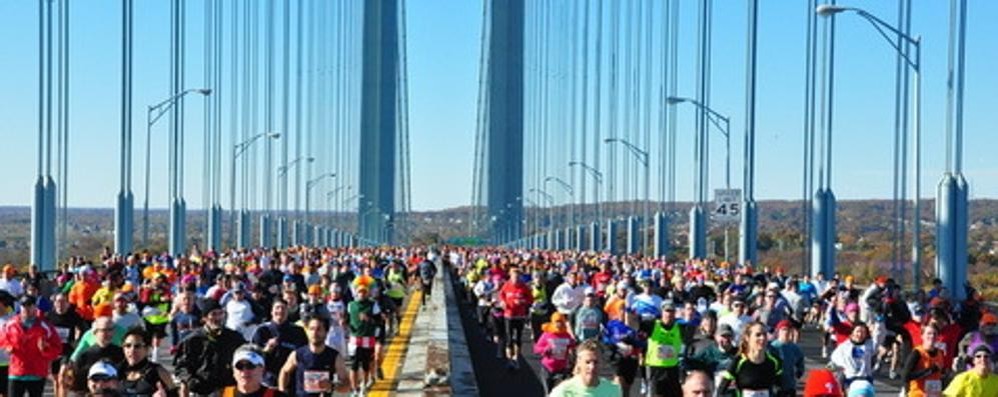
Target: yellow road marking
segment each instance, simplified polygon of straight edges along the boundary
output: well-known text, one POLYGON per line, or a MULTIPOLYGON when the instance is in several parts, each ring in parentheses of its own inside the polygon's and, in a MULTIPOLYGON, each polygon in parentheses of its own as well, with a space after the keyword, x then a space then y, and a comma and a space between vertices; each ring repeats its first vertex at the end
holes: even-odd
POLYGON ((420 305, 422 292, 423 291, 417 290, 410 296, 404 312, 402 320, 399 327, 399 333, 391 339, 388 345, 384 360, 381 366, 386 379, 376 381, 368 395, 370 397, 387 397, 391 395, 397 387, 401 370, 401 366, 406 353, 411 336, 412 327, 420 305))

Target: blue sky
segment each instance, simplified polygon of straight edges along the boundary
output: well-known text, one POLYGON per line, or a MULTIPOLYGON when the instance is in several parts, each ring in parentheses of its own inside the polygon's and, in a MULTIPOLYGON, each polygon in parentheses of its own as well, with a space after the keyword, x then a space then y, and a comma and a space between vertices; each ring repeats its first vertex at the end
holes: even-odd
MULTIPOLYGON (((474 0, 408 0, 408 57, 413 209, 436 209, 464 205, 470 201, 482 4, 474 0)), ((69 195, 70 207, 112 207, 118 184, 120 2, 73 3, 71 26, 71 141, 69 195)), ((890 198, 891 146, 893 126, 894 51, 860 17, 839 17, 835 102, 835 166, 833 186, 839 198, 890 198)), ((757 130, 757 199, 796 199, 800 194, 800 159, 803 87, 804 1, 760 1, 757 130)), ((29 205, 34 181, 37 147, 37 3, 32 1, 0 1, 0 101, 0 134, 5 160, 0 172, 5 188, 0 191, 0 205, 29 205)), ((998 37, 998 25, 989 22, 998 15, 998 2, 971 0, 969 7, 965 125, 965 173, 972 184, 972 198, 998 197, 998 166, 992 151, 998 141, 993 137, 998 58, 992 38, 998 37)), ((923 119, 923 197, 931 197, 942 170, 948 13, 947 0, 917 0, 912 11, 913 31, 923 37, 924 80, 923 119)), ((165 97, 168 89, 168 1, 137 1, 135 18, 134 117, 136 173, 133 184, 142 186, 139 149, 144 147, 144 107, 165 97)), ((731 116, 736 137, 744 129, 744 7, 740 1, 715 1, 712 107, 731 116)), ((186 188, 190 208, 200 207, 200 167, 200 106, 188 106, 188 177, 186 188)), ((694 1, 682 2, 680 94, 689 95, 693 92, 694 1)), ((189 2, 188 83, 201 82, 201 2, 189 2)), ((680 111, 679 200, 689 200, 690 172, 681 164, 689 164, 689 110, 680 111)), ((896 12, 895 1, 843 2, 863 7, 893 23, 896 12)), ((166 180, 165 152, 153 156, 153 181, 166 180)), ((721 146, 712 149, 712 185, 721 180, 721 146)), ((166 185, 153 184, 152 207, 165 207, 166 185)), ((735 184, 740 182, 740 161, 733 162, 735 184)), ((165 122, 155 132, 165 145, 165 122)), ((733 140, 732 153, 741 153, 741 140, 733 140)))

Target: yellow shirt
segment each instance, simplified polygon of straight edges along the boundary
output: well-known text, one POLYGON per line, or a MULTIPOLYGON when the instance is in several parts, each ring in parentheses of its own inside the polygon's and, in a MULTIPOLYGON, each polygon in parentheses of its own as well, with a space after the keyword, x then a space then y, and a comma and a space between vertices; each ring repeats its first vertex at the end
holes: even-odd
POLYGON ((947 397, 971 397, 998 396, 998 375, 992 374, 988 374, 984 377, 980 377, 975 371, 968 371, 957 374, 955 377, 942 393, 947 397))
POLYGON ((91 299, 91 305, 96 306, 106 303, 111 303, 112 300, 116 291, 107 287, 102 287, 98 289, 91 299))

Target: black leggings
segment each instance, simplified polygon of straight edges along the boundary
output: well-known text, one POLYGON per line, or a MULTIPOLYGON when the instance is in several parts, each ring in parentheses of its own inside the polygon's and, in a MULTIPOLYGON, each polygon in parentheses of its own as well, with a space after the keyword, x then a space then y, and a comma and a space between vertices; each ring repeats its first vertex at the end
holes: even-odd
POLYGON ((506 336, 506 345, 508 348, 519 347, 522 342, 522 333, 524 325, 524 319, 520 318, 505 318, 506 336))
POLYGON ((8 387, 8 397, 22 397, 26 394, 31 397, 42 397, 46 381, 44 379, 36 380, 22 380, 10 379, 8 387))

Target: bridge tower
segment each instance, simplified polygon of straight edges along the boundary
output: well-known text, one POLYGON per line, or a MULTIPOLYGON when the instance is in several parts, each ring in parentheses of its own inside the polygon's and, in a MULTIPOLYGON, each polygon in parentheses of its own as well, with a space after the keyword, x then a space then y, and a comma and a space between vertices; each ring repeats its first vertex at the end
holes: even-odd
POLYGON ((491 243, 502 243, 516 240, 522 235, 524 159, 523 152, 524 122, 524 26, 525 6, 524 0, 489 0, 486 23, 488 27, 483 40, 483 80, 484 115, 478 139, 481 149, 477 154, 475 207, 485 207, 484 216, 475 215, 473 221, 486 228, 491 243))
POLYGON ((369 0, 364 2, 363 19, 362 81, 360 133, 358 228, 361 239, 370 242, 392 243, 395 237, 396 205, 400 164, 398 145, 402 142, 399 118, 401 81, 400 12, 401 0, 369 0))

